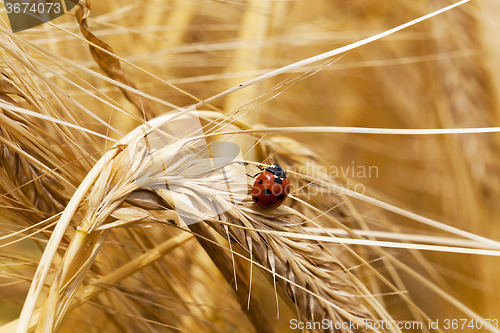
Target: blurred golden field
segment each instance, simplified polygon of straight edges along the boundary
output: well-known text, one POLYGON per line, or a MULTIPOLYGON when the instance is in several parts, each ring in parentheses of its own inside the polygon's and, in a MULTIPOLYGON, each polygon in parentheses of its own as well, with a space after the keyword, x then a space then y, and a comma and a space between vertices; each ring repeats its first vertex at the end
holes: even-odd
MULTIPOLYGON (((114 150, 116 141, 145 122, 179 108, 197 104, 203 123, 216 131, 255 130, 256 133, 212 136, 210 140, 229 140, 240 145, 246 161, 268 165, 276 161, 289 171, 293 191, 281 210, 268 214, 256 211, 249 196, 237 211, 183 231, 161 219, 154 210, 124 196, 108 204, 107 195, 131 166, 120 167, 118 156, 89 182, 69 219, 34 308, 40 321, 27 326, 37 332, 190 332, 299 332, 290 328, 290 319, 311 320, 318 313, 332 319, 327 290, 335 290, 347 310, 336 319, 367 312, 376 320, 424 322, 424 328, 404 331, 500 332, 493 326, 478 328, 483 319, 500 320, 500 243, 500 136, 497 132, 411 135, 335 132, 336 127, 407 129, 493 128, 500 125, 500 2, 492 0, 471 1, 375 41, 255 83, 201 106, 202 101, 271 71, 375 35, 445 7, 456 1, 367 1, 288 0, 232 1, 106 1, 80 2, 81 7, 49 23, 13 34, 3 5, 1 14, 0 157, 0 332, 13 332, 46 245, 62 212, 101 158, 114 150), (311 228, 330 228, 342 238, 422 244, 423 249, 332 243, 311 228), (96 221, 96 226, 125 220, 123 207, 150 214, 121 227, 94 230, 92 225, 81 238, 74 236, 96 221), (306 290, 303 303, 286 296, 295 288, 306 290), (363 195, 333 193, 333 183, 363 195), (294 241, 279 232, 295 232, 310 236, 294 241), (440 330, 426 329, 429 320, 439 321, 440 330), (458 320, 459 326, 446 329, 444 320, 458 320), (203 232, 210 242, 188 236, 203 232), (278 127, 299 127, 303 130, 275 131, 278 127), (473 253, 457 253, 466 248, 477 250, 473 253), (382 202, 412 214, 383 206, 382 202), (287 279, 279 276, 281 264, 287 279)), ((396 328, 365 331, 401 332, 396 328)), ((260 171, 250 164, 246 169, 253 174, 260 171)))

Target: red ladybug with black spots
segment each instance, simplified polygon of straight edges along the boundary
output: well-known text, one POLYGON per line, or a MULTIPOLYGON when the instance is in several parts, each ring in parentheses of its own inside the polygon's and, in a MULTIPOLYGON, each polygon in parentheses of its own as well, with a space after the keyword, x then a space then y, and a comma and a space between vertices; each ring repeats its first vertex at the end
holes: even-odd
POLYGON ((279 164, 275 163, 262 171, 251 178, 257 177, 252 188, 252 197, 256 206, 262 209, 273 209, 279 207, 287 197, 290 191, 290 183, 286 176, 284 169, 279 164))

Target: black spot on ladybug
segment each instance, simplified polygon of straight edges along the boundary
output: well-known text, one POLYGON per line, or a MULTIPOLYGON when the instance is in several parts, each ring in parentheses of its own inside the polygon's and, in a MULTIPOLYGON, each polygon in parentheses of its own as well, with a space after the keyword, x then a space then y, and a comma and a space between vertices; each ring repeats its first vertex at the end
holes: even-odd
POLYGON ((281 200, 284 198, 284 194, 279 194, 278 199, 281 200))
POLYGON ((258 180, 258 184, 262 184, 264 182, 261 180, 262 179, 258 180))
POLYGON ((263 189, 265 190, 263 191, 266 196, 270 196, 271 194, 271 190, 267 189, 263 189))
POLYGON ((282 179, 280 178, 274 178, 274 182, 281 185, 282 183, 282 179))
POLYGON ((259 198, 257 197, 253 197, 253 199, 255 202, 259 202, 259 198))

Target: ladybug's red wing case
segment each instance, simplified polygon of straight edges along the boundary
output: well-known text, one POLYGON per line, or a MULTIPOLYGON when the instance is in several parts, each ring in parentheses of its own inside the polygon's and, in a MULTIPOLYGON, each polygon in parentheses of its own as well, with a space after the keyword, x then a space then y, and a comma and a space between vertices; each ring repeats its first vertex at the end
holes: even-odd
POLYGON ((272 172, 264 171, 257 177, 252 190, 252 198, 257 207, 264 209, 270 209, 277 208, 288 196, 290 189, 290 185, 289 181, 286 177, 282 178, 276 177, 272 172))

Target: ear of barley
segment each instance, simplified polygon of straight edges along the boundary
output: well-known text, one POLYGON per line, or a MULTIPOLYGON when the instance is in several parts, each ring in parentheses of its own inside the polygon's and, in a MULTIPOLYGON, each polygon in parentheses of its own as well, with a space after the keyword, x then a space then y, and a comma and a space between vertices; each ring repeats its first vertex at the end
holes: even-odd
MULTIPOLYGON (((282 217, 277 220, 272 217, 261 216, 258 212, 233 203, 233 198, 225 193, 225 185, 221 184, 220 169, 229 166, 224 164, 217 169, 207 168, 206 160, 197 158, 191 147, 196 140, 189 138, 179 140, 157 150, 149 150, 140 143, 149 125, 143 125, 131 133, 117 145, 121 150, 112 158, 105 161, 105 165, 90 191, 87 201, 88 209, 60 265, 42 313, 55 315, 41 316, 37 328, 37 332, 51 332, 58 325, 107 235, 112 228, 110 216, 120 217, 128 213, 129 218, 114 226, 125 226, 130 223, 148 222, 159 217, 149 218, 146 210, 116 210, 140 183, 142 188, 152 188, 164 201, 164 206, 174 206, 181 218, 199 219, 208 223, 224 237, 231 236, 245 251, 252 251, 252 257, 278 287, 283 296, 294 304, 297 310, 309 320, 318 321, 327 319, 338 322, 374 319, 363 299, 370 296, 363 293, 352 281, 353 276, 345 272, 345 268, 338 259, 322 251, 321 245, 311 242, 299 242, 280 236, 274 236, 272 230, 306 232, 300 227, 282 217), (255 230, 270 230, 265 235, 255 230), (168 188, 157 187, 168 182, 168 188), (216 216, 220 216, 222 224, 217 223, 216 216)), ((242 182, 229 174, 229 182, 242 182)), ((247 185, 245 180, 240 185, 246 189, 247 185)), ((158 129, 162 121, 156 120, 158 129)))

